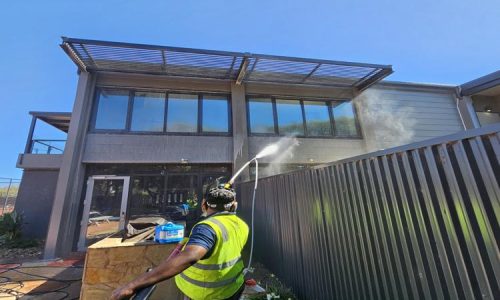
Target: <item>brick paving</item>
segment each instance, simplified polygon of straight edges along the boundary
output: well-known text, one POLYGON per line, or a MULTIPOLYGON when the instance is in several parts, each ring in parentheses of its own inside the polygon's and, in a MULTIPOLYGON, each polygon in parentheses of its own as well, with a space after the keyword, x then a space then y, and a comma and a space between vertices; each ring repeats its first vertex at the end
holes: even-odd
POLYGON ((78 299, 80 292, 84 257, 80 255, 63 260, 45 261, 41 260, 21 263, 0 264, 0 298, 8 300, 13 299, 52 299, 56 300, 63 299, 78 299))

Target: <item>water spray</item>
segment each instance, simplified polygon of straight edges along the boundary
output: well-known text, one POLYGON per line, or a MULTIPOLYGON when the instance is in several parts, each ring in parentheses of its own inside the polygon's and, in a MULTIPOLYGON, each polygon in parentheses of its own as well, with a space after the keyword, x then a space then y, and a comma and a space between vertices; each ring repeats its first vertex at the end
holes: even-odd
POLYGON ((253 162, 255 162, 255 181, 252 199, 251 222, 251 242, 249 259, 248 264, 243 273, 246 274, 251 270, 251 266, 253 254, 254 242, 254 216, 255 200, 258 183, 258 159, 267 156, 275 154, 279 148, 277 144, 272 144, 267 146, 262 150, 253 158, 243 165, 233 176, 229 181, 229 182, 225 184, 225 188, 231 188, 235 180, 241 173, 241 172, 253 162))

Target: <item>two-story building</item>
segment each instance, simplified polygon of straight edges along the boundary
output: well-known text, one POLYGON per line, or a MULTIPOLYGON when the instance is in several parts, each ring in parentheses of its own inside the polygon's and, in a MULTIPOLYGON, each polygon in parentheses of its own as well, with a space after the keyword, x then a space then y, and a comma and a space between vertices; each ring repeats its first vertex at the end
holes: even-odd
MULTIPOLYGON (((20 154, 17 167, 25 169, 15 210, 25 213, 25 235, 46 239, 45 258, 63 256, 73 251, 83 250, 95 240, 124 228, 127 221, 144 216, 159 216, 174 220, 191 217, 181 207, 190 200, 200 200, 205 189, 219 178, 226 178, 268 144, 280 141, 284 145, 279 156, 262 159, 264 174, 307 167, 376 150, 440 136, 498 121, 499 72, 461 88, 457 86, 380 81, 392 72, 392 66, 278 56, 63 38, 61 47, 78 68, 79 79, 72 113, 32 112, 33 120, 24 153, 20 154), (32 136, 38 121, 47 123, 67 134, 65 140, 47 140, 32 136)), ((243 179, 250 179, 251 171, 244 174, 243 179)))

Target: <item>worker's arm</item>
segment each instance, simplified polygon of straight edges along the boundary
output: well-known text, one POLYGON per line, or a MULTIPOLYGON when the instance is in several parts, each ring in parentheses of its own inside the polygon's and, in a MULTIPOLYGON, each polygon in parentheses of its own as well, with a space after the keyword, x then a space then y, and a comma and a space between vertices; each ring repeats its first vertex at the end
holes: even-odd
POLYGON ((114 290, 110 299, 126 299, 134 294, 139 289, 153 285, 161 281, 166 280, 180 273, 204 257, 208 251, 206 248, 198 245, 187 245, 185 249, 178 255, 168 260, 163 261, 160 265, 150 271, 141 275, 129 283, 114 290))

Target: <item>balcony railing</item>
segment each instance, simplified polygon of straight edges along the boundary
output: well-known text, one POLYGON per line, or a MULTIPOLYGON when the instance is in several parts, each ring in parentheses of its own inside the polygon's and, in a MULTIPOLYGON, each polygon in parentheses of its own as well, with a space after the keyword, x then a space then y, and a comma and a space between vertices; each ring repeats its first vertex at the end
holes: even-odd
POLYGON ((57 140, 37 139, 33 139, 31 145, 31 149, 30 153, 33 154, 62 154, 64 151, 66 140, 57 140))
POLYGON ((71 113, 63 112, 30 112, 32 119, 25 147, 24 154, 61 154, 64 152, 67 134, 69 129, 69 125, 71 117, 71 113), (37 120, 44 121, 40 124, 37 124, 37 120), (37 137, 45 137, 43 140, 37 137), (34 139, 35 131, 37 138, 34 139), (42 128, 38 126, 43 125, 42 128), (47 125, 51 125, 48 128, 47 125))

